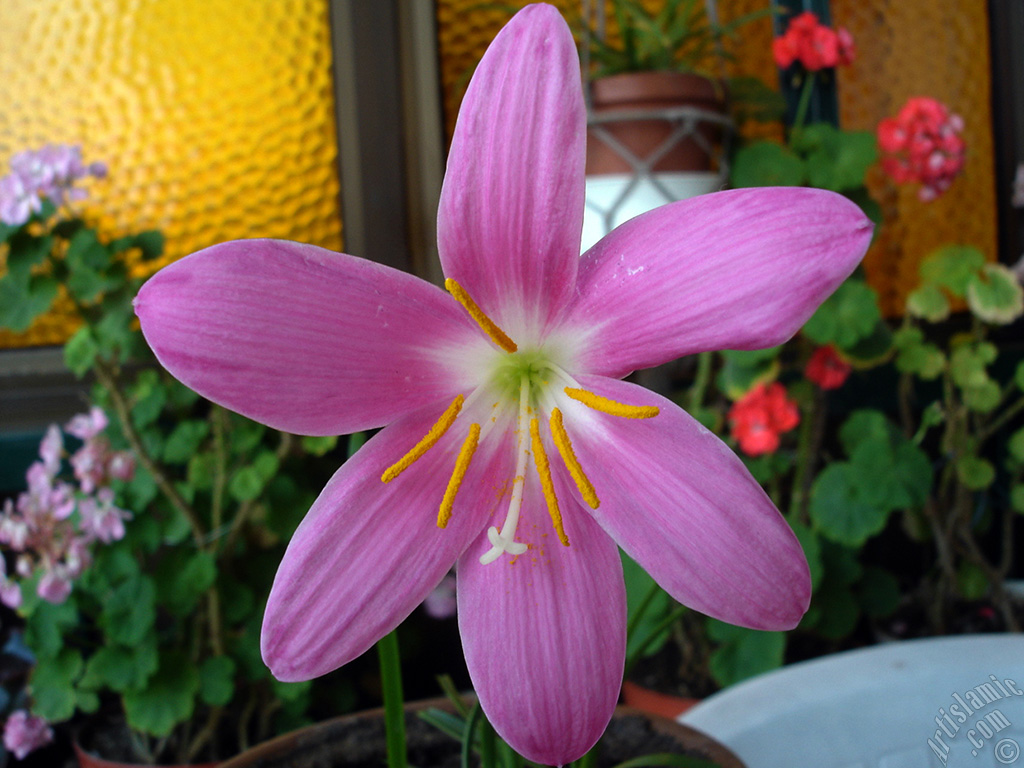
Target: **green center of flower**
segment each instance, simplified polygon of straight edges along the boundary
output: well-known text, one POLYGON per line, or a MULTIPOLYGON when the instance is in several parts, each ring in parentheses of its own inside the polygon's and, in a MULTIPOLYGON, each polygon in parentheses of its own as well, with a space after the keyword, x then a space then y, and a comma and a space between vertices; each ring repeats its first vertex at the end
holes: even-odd
MULTIPOLYGON (((585 503, 595 510, 600 502, 594 487, 577 459, 563 421, 562 407, 572 400, 607 415, 637 419, 652 418, 658 414, 658 407, 621 404, 584 389, 542 348, 521 349, 501 328, 488 317, 456 281, 448 279, 445 285, 497 347, 494 364, 484 382, 467 397, 460 393, 421 440, 407 453, 383 472, 381 480, 386 483, 393 480, 437 443, 455 423, 467 402, 475 401, 464 410, 479 417, 482 409, 480 400, 498 398, 491 408, 515 408, 516 461, 509 506, 501 527, 491 526, 486 532, 492 547, 479 558, 486 565, 506 553, 516 556, 527 552, 527 545, 515 540, 531 456, 554 529, 561 543, 569 546, 554 485, 539 414, 544 414, 550 438, 585 503)), ((445 528, 452 514, 454 503, 478 446, 497 420, 470 417, 470 423, 439 509, 437 526, 445 528)))

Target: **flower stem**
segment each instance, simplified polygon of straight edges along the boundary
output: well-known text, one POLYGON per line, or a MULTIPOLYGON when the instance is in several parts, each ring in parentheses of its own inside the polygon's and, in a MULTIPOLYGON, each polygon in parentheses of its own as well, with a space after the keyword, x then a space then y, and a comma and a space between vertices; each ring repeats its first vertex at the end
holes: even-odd
POLYGON ((815 77, 814 73, 806 72, 796 112, 791 130, 791 134, 797 134, 803 127, 806 120, 814 85, 815 77))
POLYGON ((407 762, 404 712, 399 649, 396 629, 379 640, 377 646, 380 665, 381 680, 385 714, 387 757, 388 768, 407 768, 407 762))

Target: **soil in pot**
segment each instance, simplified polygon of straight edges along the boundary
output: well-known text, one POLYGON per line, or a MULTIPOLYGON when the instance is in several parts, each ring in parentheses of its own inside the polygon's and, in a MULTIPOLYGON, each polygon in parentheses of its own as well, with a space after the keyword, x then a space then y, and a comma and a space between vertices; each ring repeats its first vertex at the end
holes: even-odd
MULTIPOLYGON (((378 768, 385 763, 384 725, 380 709, 370 712, 336 719, 289 734, 254 748, 223 764, 221 768, 378 768)), ((742 768, 743 764, 724 746, 697 731, 663 718, 652 718, 632 709, 620 707, 608 728, 597 763, 598 768, 608 768, 632 757, 661 752, 673 752, 713 761, 723 768, 742 768)), ((414 711, 407 711, 406 722, 410 764, 425 768, 457 768, 460 764, 460 743, 418 718, 414 711)))

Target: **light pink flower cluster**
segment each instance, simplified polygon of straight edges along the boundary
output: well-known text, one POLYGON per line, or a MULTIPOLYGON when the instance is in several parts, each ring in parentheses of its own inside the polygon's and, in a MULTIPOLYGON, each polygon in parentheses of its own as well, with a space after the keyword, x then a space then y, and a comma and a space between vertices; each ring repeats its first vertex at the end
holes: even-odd
POLYGON ((84 199, 87 195, 84 189, 74 187, 75 182, 88 176, 103 178, 108 171, 103 163, 83 164, 80 146, 47 145, 38 150, 27 150, 14 155, 10 161, 11 172, 0 179, 0 221, 10 226, 20 226, 42 209, 43 200, 47 198, 59 206, 67 202, 84 199))
MULTIPOLYGON (((134 472, 134 460, 129 452, 112 450, 102 432, 107 425, 107 417, 99 407, 93 407, 89 413, 76 416, 65 427, 66 432, 82 440, 83 444, 70 458, 76 483, 60 479, 61 459, 64 452, 63 434, 56 425, 51 425, 40 445, 39 460, 30 466, 26 475, 28 487, 15 501, 7 500, 0 513, 0 542, 18 554, 15 563, 16 576, 25 579, 41 568, 42 574, 37 586, 38 595, 51 603, 62 603, 71 592, 72 583, 90 563, 90 546, 95 541, 110 543, 124 537, 124 520, 130 518, 130 513, 115 506, 111 480, 129 480, 134 472)), ((20 605, 22 597, 20 583, 8 575, 0 557, 0 601, 14 609, 20 605)))
POLYGON ((825 68, 852 64, 857 54, 852 36, 847 29, 841 27, 834 30, 820 23, 815 13, 805 12, 792 18, 784 34, 774 38, 772 48, 775 61, 778 67, 785 69, 797 61, 809 72, 815 72, 825 68))
POLYGON ((24 710, 17 710, 8 717, 3 730, 3 738, 4 746, 19 760, 23 759, 31 752, 53 741, 53 731, 44 719, 30 714, 24 710))
POLYGON ((882 158, 882 169, 897 183, 917 182, 922 185, 918 193, 921 201, 931 201, 946 191, 963 168, 965 160, 965 143, 961 135, 964 128, 964 120, 949 110, 944 104, 930 97, 911 97, 894 117, 885 118, 878 124, 877 135, 879 148, 887 155, 882 158))

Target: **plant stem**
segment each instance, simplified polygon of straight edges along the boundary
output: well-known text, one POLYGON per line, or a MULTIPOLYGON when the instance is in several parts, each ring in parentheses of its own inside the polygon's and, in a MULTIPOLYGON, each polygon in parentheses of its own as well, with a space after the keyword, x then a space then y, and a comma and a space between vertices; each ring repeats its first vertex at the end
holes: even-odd
POLYGON ((109 369, 105 361, 97 359, 93 367, 98 381, 110 394, 112 402, 120 420, 123 433, 141 463, 152 476, 158 487, 171 503, 188 521, 194 541, 198 550, 203 550, 204 532, 198 517, 160 468, 156 464, 145 449, 138 434, 134 428, 127 403, 119 388, 114 372, 109 369))
POLYGON ((633 653, 626 661, 623 676, 627 678, 632 669, 646 650, 662 632, 672 626, 687 610, 686 606, 680 605, 659 622, 656 626, 645 639, 641 642, 633 653))
POLYGON ((803 127, 806 120, 814 85, 815 77, 814 73, 806 72, 793 124, 791 127, 791 134, 797 134, 803 127))
POLYGON ((379 640, 377 646, 380 665, 381 680, 385 714, 387 753, 388 768, 406 768, 407 762, 402 683, 401 678, 400 657, 396 629, 379 640))
POLYGON ((695 412, 702 406, 708 385, 711 377, 713 360, 713 353, 709 352, 702 352, 697 355, 697 369, 692 387, 690 393, 690 409, 691 414, 695 412))

